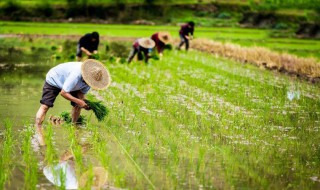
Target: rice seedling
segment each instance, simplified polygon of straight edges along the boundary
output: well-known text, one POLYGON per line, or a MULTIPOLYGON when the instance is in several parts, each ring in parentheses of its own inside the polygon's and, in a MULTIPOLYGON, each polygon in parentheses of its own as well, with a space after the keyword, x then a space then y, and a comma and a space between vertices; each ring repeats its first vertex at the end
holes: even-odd
POLYGON ((21 135, 23 140, 22 147, 23 160, 25 164, 24 173, 24 189, 35 189, 38 182, 38 165, 34 153, 32 149, 31 141, 32 136, 34 133, 33 126, 30 125, 26 126, 26 127, 21 135))
POLYGON ((5 186, 9 179, 10 178, 13 165, 13 161, 14 151, 13 147, 14 145, 13 133, 12 128, 13 124, 11 120, 7 119, 3 121, 4 130, 3 139, 1 142, 0 151, 1 155, 0 160, 0 189, 5 189, 5 186))
MULTIPOLYGON (((60 112, 60 117, 68 124, 70 124, 72 122, 72 118, 71 117, 70 112, 64 111, 61 113, 60 112)), ((82 125, 80 124, 85 124, 87 120, 86 117, 87 116, 81 115, 80 115, 76 123, 82 125)))
POLYGON ((97 101, 85 100, 85 101, 90 108, 94 113, 99 122, 104 120, 104 118, 108 115, 109 111, 102 103, 102 101, 97 101))

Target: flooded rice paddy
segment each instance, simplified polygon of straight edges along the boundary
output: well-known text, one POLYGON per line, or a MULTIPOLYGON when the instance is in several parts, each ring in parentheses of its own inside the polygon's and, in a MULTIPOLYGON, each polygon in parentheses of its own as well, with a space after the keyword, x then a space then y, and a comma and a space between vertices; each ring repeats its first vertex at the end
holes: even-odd
POLYGON ((72 106, 60 96, 47 115, 45 122, 46 147, 37 147, 33 125, 35 114, 39 106, 39 101, 46 72, 54 65, 73 59, 73 42, 55 41, 44 39, 8 39, 3 41, 0 76, 1 83, 0 116, 0 156, 0 185, 6 189, 56 189, 76 186, 87 190, 97 181, 81 186, 84 176, 91 172, 91 179, 98 179, 92 173, 102 167, 107 173, 107 183, 101 184, 101 189, 320 189, 320 133, 320 93, 319 84, 312 84, 245 64, 239 64, 223 58, 193 51, 167 51, 162 61, 151 60, 149 65, 136 62, 130 65, 122 64, 107 56, 100 60, 107 66, 112 76, 111 86, 106 91, 91 91, 89 95, 103 101, 111 112, 104 122, 97 122, 90 111, 83 111, 88 121, 86 126, 74 127, 66 124, 55 125, 48 121, 49 115, 58 115, 63 111, 68 111, 72 106))

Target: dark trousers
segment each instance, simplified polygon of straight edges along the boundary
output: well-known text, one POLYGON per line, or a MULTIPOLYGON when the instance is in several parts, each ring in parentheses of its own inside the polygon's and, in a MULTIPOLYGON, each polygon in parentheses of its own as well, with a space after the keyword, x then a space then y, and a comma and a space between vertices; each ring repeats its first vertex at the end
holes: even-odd
POLYGON ((185 49, 188 50, 189 48, 189 41, 184 35, 180 34, 180 37, 181 41, 178 47, 180 49, 183 44, 185 43, 186 45, 185 49))
POLYGON ((127 59, 127 61, 129 64, 137 53, 138 59, 139 60, 143 60, 145 57, 145 62, 148 63, 148 58, 149 60, 148 53, 146 51, 142 51, 138 49, 133 47, 131 50, 127 59), (144 56, 143 54, 144 52, 144 56))

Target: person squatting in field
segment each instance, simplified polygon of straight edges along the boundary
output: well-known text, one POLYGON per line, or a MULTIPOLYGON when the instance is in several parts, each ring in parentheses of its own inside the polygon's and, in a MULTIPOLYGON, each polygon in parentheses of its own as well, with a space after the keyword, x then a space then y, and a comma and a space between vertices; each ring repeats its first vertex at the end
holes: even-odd
POLYGON ((129 64, 137 53, 138 57, 138 60, 143 60, 144 57, 145 63, 147 63, 150 57, 149 53, 150 54, 155 45, 155 43, 152 39, 148 38, 139 38, 134 42, 132 46, 132 50, 131 50, 127 59, 127 61, 129 64))
POLYGON ((90 108, 85 101, 85 94, 92 88, 96 90, 106 89, 110 84, 111 79, 109 74, 107 70, 102 63, 92 59, 89 59, 83 62, 69 62, 60 64, 50 69, 46 76, 45 82, 43 88, 40 108, 36 114, 36 120, 35 125, 38 137, 39 144, 42 146, 45 145, 42 124, 45 118, 45 116, 50 107, 54 107, 54 102, 59 93, 66 99, 70 101, 73 107, 71 112, 72 122, 75 123, 78 119, 82 108, 89 110, 90 108))
POLYGON ((151 39, 155 42, 155 46, 159 55, 161 61, 163 54, 163 52, 167 44, 171 41, 171 37, 169 33, 167 32, 156 32, 158 33, 154 33, 151 37, 151 39))
POLYGON ((97 54, 98 47, 99 43, 99 33, 97 32, 91 32, 93 33, 88 33, 83 36, 82 36, 78 42, 76 56, 77 56, 77 60, 80 61, 82 57, 82 52, 84 52, 90 59, 92 55, 93 54, 97 54))
POLYGON ((192 21, 189 22, 181 26, 179 33, 180 39, 181 41, 178 47, 178 49, 179 51, 184 43, 186 44, 185 49, 188 50, 189 48, 189 40, 193 39, 194 27, 195 23, 192 21))

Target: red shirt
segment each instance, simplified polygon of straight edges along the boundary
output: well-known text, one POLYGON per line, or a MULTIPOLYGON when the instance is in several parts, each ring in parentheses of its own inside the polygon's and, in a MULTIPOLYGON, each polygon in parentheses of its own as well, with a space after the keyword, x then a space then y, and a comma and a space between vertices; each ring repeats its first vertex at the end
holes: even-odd
POLYGON ((193 35, 194 29, 194 27, 190 26, 192 27, 188 27, 191 25, 185 24, 183 25, 182 25, 180 30, 179 33, 180 34, 185 35, 183 36, 189 35, 189 32, 192 36, 193 35))
POLYGON ((151 38, 153 40, 154 40, 156 48, 157 48, 158 53, 162 53, 164 51, 165 45, 159 38, 159 33, 156 33, 152 35, 151 38))

